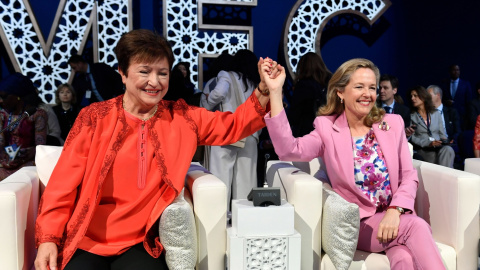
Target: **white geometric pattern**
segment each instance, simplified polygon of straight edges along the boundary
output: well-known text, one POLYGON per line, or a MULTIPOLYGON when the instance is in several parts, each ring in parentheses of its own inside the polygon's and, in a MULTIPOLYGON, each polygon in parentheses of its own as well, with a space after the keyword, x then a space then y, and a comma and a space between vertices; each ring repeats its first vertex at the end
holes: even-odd
POLYGON ((71 74, 70 68, 66 63, 70 56, 72 51, 76 51, 81 54, 88 37, 87 33, 92 25, 97 26, 92 32, 93 39, 97 41, 94 45, 94 59, 112 65, 116 62, 113 53, 113 48, 121 35, 130 29, 130 20, 128 16, 130 9, 129 0, 106 0, 102 1, 88 0, 61 0, 52 28, 55 33, 50 33, 47 43, 45 42, 28 1, 12 0, 0 1, 0 34, 15 70, 30 77, 40 91, 40 96, 46 103, 54 102, 54 92, 59 84, 67 82, 71 74))
POLYGON ((203 4, 227 4, 256 6, 256 0, 213 0, 209 1, 195 0, 177 0, 173 1, 164 1, 164 34, 168 40, 172 43, 172 47, 175 57, 175 61, 174 65, 179 62, 186 62, 190 63, 190 72, 191 76, 190 80, 198 87, 198 77, 200 57, 213 56, 218 55, 225 51, 232 54, 241 49, 252 49, 253 44, 252 27, 221 25, 204 25, 202 22, 203 11, 202 13, 203 4), (198 3, 198 13, 197 10, 197 1, 198 3))
POLYGON ((246 269, 256 270, 273 269, 287 269, 288 265, 288 237, 277 237, 273 238, 264 237, 260 238, 246 238, 246 269))
POLYGON ((298 0, 292 9, 287 20, 284 36, 284 41, 287 45, 284 52, 287 60, 287 66, 291 75, 296 71, 296 67, 301 56, 308 52, 315 52, 320 53, 320 39, 324 26, 328 20, 338 14, 347 12, 354 13, 363 17, 372 24, 376 21, 391 4, 390 0, 339 0, 335 1, 313 0, 298 0))
POLYGON ((93 54, 98 57, 95 62, 105 63, 112 66, 117 62, 114 51, 116 45, 121 36, 131 30, 129 20, 130 22, 129 16, 131 16, 130 4, 131 0, 125 0, 121 1, 117 0, 103 0, 103 4, 98 6, 97 19, 98 26, 94 32, 98 33, 98 54, 93 54))

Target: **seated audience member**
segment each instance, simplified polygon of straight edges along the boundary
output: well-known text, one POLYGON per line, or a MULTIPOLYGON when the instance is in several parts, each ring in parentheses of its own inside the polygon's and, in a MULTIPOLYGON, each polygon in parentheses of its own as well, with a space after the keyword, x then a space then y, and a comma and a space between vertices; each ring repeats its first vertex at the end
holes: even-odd
POLYGON ((476 96, 471 100, 469 102, 467 108, 467 121, 466 130, 472 130, 476 127, 476 123, 478 115, 480 115, 480 82, 476 82, 478 83, 475 86, 475 92, 474 96, 476 96))
POLYGON ((75 72, 75 76, 72 82, 72 85, 76 92, 78 97, 80 107, 85 107, 92 103, 106 100, 115 97, 124 93, 122 80, 118 72, 110 66, 104 63, 97 63, 89 64, 81 55, 73 55, 69 58, 68 63, 75 72))
POLYGON ((432 101, 432 97, 423 86, 416 86, 410 90, 408 94, 411 101, 411 117, 412 125, 416 126, 415 131, 410 138, 410 140, 418 154, 422 156, 425 161, 453 168, 455 153, 451 146, 442 144, 448 143, 448 136, 445 132, 442 116, 435 108, 432 101))
POLYGON ((38 97, 32 82, 29 78, 19 73, 16 73, 9 76, 0 82, 0 95, 2 96, 4 109, 0 113, 0 126, 3 131, 0 135, 0 180, 4 179, 24 166, 35 166, 34 161, 37 145, 46 144, 47 136, 47 124, 48 118, 47 113, 43 110, 38 108, 38 97))
POLYGON ((311 132, 314 128, 312 124, 316 116, 318 108, 326 104, 327 85, 332 73, 327 68, 319 55, 313 52, 308 52, 301 57, 297 66, 295 81, 289 108, 288 113, 288 118, 291 125, 294 136, 302 136, 311 132))
POLYGON ((430 226, 413 212, 418 184, 417 172, 413 166, 404 130, 403 122, 400 116, 386 113, 375 105, 378 83, 380 75, 377 67, 367 59, 352 59, 342 64, 333 75, 329 82, 326 105, 320 108, 319 115, 314 121, 315 131, 297 139, 293 136, 283 108, 282 99, 282 88, 285 78, 285 70, 280 68, 282 75, 269 77, 270 67, 267 63, 261 66, 267 86, 270 91, 271 113, 265 117, 266 123, 276 152, 281 160, 294 161, 309 161, 320 156, 324 161, 333 190, 346 200, 359 206, 360 214, 360 228, 357 249, 370 252, 385 252, 389 260, 391 269, 445 269, 438 249, 433 239, 430 226))
POLYGON ((446 134, 450 143, 456 143, 457 139, 461 132, 460 122, 460 118, 458 113, 454 107, 447 107, 442 104, 442 99, 443 91, 439 86, 435 85, 431 85, 427 87, 427 91, 432 97, 432 102, 435 108, 440 114, 445 131, 444 133, 446 134))
POLYGON ((379 96, 379 100, 377 100, 377 106, 382 108, 387 112, 385 113, 390 113, 397 114, 401 116, 404 122, 405 127, 410 127, 410 112, 409 108, 401 103, 397 102, 395 98, 397 94, 398 90, 398 84, 399 86, 398 78, 392 75, 387 74, 383 74, 380 78, 379 96))
MULTIPOLYGON (((401 97, 398 93, 398 84, 399 86, 398 78, 392 75, 385 74, 380 77, 379 95, 379 99, 377 101, 377 106, 382 108, 388 113, 392 113, 397 114, 401 116, 404 122, 405 127, 405 131, 407 138, 411 136, 414 132, 414 128, 411 126, 410 115, 410 111, 408 107, 404 105, 403 99, 401 97)), ((416 153, 414 153, 414 158, 420 160, 424 159, 416 153)))
MULTIPOLYGON (((118 269, 111 266, 122 265, 122 269, 158 270, 167 268, 164 249, 159 238, 158 220, 163 211, 182 191, 186 174, 197 146, 208 144, 222 145, 234 143, 264 127, 265 110, 269 99, 267 93, 255 90, 234 113, 209 112, 205 109, 187 105, 182 99, 177 102, 162 100, 169 88, 169 77, 174 58, 171 48, 167 40, 149 30, 139 29, 124 34, 118 42, 114 51, 117 59, 122 80, 126 87, 125 94, 112 99, 92 104, 81 111, 70 132, 61 155, 42 196, 35 228, 36 244, 38 251, 35 263, 36 269, 118 269)), ((267 88, 263 80, 259 87, 267 88)))
POLYGON ((74 123, 77 116, 78 116, 79 110, 76 104, 76 94, 73 88, 70 84, 61 84, 57 89, 55 93, 55 100, 57 105, 53 107, 55 113, 59 122, 61 131, 61 136, 63 140, 66 140, 68 134, 74 123))
POLYGON ((61 138, 61 130, 59 122, 57 117, 52 107, 48 104, 44 103, 38 95, 38 91, 37 90, 37 95, 31 96, 29 97, 36 100, 35 103, 37 103, 40 105, 38 107, 46 112, 48 116, 47 131, 47 140, 46 145, 61 146, 63 146, 65 140, 61 138))

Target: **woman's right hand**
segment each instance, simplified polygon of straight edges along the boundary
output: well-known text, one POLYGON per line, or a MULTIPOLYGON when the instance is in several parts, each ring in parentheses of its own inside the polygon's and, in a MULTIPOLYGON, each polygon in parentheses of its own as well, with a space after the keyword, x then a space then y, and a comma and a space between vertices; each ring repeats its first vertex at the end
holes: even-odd
POLYGON ((269 95, 270 99, 271 117, 274 117, 280 113, 281 113, 284 108, 283 105, 283 86, 286 76, 284 67, 274 61, 264 61, 261 66, 261 70, 263 78, 270 92, 269 95))
POLYGON ((57 263, 58 249, 56 244, 52 242, 46 242, 41 244, 40 243, 35 261, 35 269, 38 270, 56 270, 57 268, 57 263), (46 267, 48 266, 49 268, 46 267))
POLYGON ((435 140, 431 142, 429 146, 432 147, 438 147, 442 146, 442 141, 440 140, 435 140))

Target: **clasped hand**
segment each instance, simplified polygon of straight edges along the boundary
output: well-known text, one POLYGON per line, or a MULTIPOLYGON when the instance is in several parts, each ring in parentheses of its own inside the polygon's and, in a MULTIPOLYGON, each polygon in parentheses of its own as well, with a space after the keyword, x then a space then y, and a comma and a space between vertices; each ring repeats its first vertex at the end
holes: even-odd
POLYGON ((267 57, 266 59, 260 58, 258 65, 260 75, 262 82, 265 82, 266 86, 269 90, 271 94, 282 94, 282 89, 286 76, 285 72, 285 68, 279 64, 275 61, 267 57))

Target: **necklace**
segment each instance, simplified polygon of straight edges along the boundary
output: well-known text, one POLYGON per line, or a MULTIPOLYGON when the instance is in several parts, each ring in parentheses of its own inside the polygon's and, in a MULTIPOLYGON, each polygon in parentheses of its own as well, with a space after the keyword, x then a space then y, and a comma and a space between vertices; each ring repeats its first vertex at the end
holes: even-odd
MULTIPOLYGON (((153 117, 156 113, 158 108, 158 104, 155 105, 155 109, 154 111, 151 115, 146 118, 143 118, 140 120, 145 121, 146 121, 153 117)), ((128 110, 126 109, 124 100, 122 100, 122 105, 124 110, 128 112, 128 110)))

